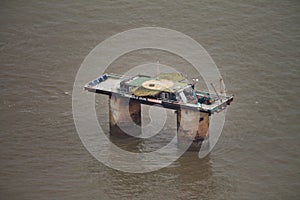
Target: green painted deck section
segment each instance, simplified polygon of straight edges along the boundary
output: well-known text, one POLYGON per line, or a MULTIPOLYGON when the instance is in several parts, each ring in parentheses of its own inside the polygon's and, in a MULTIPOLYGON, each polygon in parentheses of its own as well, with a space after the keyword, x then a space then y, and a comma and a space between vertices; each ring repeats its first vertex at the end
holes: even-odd
POLYGON ((138 87, 142 86, 142 84, 146 81, 156 79, 152 77, 145 77, 142 76, 135 78, 127 83, 132 86, 138 87))
POLYGON ((154 90, 150 90, 145 88, 141 86, 142 87, 138 87, 132 90, 133 94, 137 96, 154 96, 160 93, 162 91, 154 90))

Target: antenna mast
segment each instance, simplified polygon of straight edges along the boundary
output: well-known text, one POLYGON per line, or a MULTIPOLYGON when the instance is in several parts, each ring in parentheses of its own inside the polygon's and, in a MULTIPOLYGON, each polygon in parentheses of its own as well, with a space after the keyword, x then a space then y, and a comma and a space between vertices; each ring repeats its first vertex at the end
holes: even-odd
POLYGON ((218 100, 219 98, 222 103, 222 100, 216 90, 212 82, 211 85, 213 88, 218 98, 218 100))
POLYGON ((159 72, 159 59, 157 62, 157 75, 156 76, 158 80, 159 72))

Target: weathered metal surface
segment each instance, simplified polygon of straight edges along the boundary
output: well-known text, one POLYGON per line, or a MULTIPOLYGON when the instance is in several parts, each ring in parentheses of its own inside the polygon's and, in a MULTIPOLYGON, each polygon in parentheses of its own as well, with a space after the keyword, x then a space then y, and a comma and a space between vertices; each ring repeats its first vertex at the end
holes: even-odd
POLYGON ((151 77, 140 75, 132 77, 124 77, 120 75, 110 74, 104 74, 103 76, 91 81, 84 86, 85 90, 96 93, 108 95, 116 95, 125 97, 139 101, 142 104, 152 105, 159 104, 167 108, 177 110, 181 108, 195 110, 212 114, 216 112, 220 112, 228 106, 233 99, 233 96, 221 96, 202 91, 197 91, 192 88, 192 85, 184 81, 177 81, 181 79, 181 75, 169 74, 161 74, 157 77, 151 77), (143 83, 152 80, 159 81, 159 84, 152 83, 149 87, 155 87, 163 84, 160 80, 163 78, 170 78, 174 86, 162 87, 166 89, 161 91, 159 90, 147 89, 143 87, 143 83), (182 93, 187 89, 191 90, 190 94, 188 97, 182 93))
POLYGON ((110 129, 110 133, 112 134, 125 135, 129 130, 131 135, 137 135, 141 134, 141 104, 137 101, 136 101, 126 98, 119 96, 114 96, 114 95, 109 97, 109 111, 110 129), (138 126, 133 126, 133 125, 137 125, 138 126))
POLYGON ((188 144, 191 142, 193 143, 189 149, 200 148, 203 141, 209 138, 209 114, 207 113, 192 110, 188 109, 181 109, 177 111, 177 124, 178 136, 177 134, 178 140, 178 147, 183 146, 188 144))

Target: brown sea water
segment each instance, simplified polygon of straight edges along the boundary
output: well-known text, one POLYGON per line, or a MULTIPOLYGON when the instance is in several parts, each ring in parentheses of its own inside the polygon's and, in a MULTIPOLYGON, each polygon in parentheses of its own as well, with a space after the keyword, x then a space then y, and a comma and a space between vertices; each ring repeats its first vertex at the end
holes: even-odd
MULTIPOLYGON (((300 166, 299 155, 300 135, 299 114, 300 30, 300 3, 296 1, 253 1, 247 3, 243 1, 129 1, 80 1, 72 2, 0 1, 0 58, 1 64, 0 83, 1 87, 0 156, 0 199, 7 199, 298 199, 300 195, 300 166), (176 30, 189 35, 205 47, 219 68, 229 93, 235 94, 234 101, 227 111, 226 121, 221 137, 210 155, 203 159, 198 159, 197 152, 188 152, 170 166, 155 172, 143 174, 130 174, 110 169, 99 162, 89 154, 83 146, 76 132, 72 115, 71 96, 76 73, 85 57, 96 45, 110 36, 129 29, 147 26, 157 26, 176 30)), ((148 52, 137 52, 115 62, 111 67, 110 71, 121 71, 146 61, 154 61, 158 59, 165 64, 171 65, 175 63, 189 75, 193 75, 194 70, 191 66, 184 68, 184 62, 166 53, 148 52)), ((99 120, 102 125, 108 127, 107 104, 105 97, 99 97, 96 102, 100 108, 99 120)), ((175 122, 171 120, 164 129, 166 133, 174 131, 175 122)), ((123 142, 124 148, 130 148, 136 141, 123 142)))

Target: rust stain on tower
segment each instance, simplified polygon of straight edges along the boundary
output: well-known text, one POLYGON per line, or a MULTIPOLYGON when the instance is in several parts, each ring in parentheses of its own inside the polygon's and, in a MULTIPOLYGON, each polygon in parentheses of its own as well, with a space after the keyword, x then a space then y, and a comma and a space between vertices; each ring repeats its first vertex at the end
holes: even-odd
POLYGON ((112 134, 123 135, 127 134, 122 130, 122 126, 124 130, 125 129, 133 125, 132 122, 139 127, 140 130, 134 129, 130 132, 135 131, 134 135, 139 135, 141 132, 141 104, 137 101, 130 99, 118 96, 113 95, 109 97, 109 113, 110 133, 112 134))

